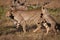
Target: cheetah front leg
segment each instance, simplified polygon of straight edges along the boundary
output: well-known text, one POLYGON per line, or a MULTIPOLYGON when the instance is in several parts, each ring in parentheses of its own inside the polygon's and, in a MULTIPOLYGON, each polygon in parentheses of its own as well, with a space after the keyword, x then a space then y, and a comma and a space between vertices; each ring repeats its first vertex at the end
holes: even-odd
POLYGON ((18 29, 20 24, 19 23, 15 24, 18 26, 16 28, 18 29))
POLYGON ((26 22, 24 20, 21 25, 22 25, 24 33, 26 33, 26 22))

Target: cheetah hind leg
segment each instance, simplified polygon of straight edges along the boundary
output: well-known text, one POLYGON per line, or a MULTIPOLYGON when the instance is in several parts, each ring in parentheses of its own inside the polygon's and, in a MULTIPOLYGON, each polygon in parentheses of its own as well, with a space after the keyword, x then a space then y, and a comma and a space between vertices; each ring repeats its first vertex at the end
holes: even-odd
POLYGON ((37 28, 32 32, 37 32, 41 27, 41 25, 39 24, 37 24, 37 28))
POLYGON ((44 34, 47 35, 49 33, 50 29, 48 25, 46 24, 48 23, 43 23, 43 26, 45 26, 47 32, 44 34))

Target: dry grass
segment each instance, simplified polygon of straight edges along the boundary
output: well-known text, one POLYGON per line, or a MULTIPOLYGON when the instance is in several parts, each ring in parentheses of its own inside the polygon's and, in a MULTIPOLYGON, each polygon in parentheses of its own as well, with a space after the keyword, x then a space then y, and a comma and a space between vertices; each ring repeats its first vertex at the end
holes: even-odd
POLYGON ((42 32, 32 33, 34 32, 28 32, 24 34, 23 32, 13 32, 15 33, 5 34, 4 34, 0 36, 0 40, 60 40, 60 34, 58 35, 51 34, 47 35, 43 35, 45 34, 42 32))

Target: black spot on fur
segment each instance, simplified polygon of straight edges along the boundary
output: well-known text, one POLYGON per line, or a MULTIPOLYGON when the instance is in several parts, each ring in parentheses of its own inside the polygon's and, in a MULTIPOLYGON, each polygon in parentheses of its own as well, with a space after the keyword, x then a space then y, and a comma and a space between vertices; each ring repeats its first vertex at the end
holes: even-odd
POLYGON ((51 24, 49 23, 46 24, 50 27, 51 27, 51 24))
POLYGON ((13 0, 16 1, 18 0, 13 0))
POLYGON ((60 32, 60 24, 56 23, 56 30, 57 28, 60 32))
POLYGON ((14 16, 11 14, 9 17, 12 19, 14 19, 14 16))
POLYGON ((13 8, 15 6, 12 5, 11 7, 13 8))
POLYGON ((23 3, 19 4, 23 6, 25 4, 23 3))
POLYGON ((40 17, 42 18, 43 16, 42 12, 40 17))
POLYGON ((19 0, 18 3, 20 3, 19 0))
POLYGON ((43 9, 45 9, 44 6, 43 9))
POLYGON ((40 24, 39 22, 38 24, 40 24))

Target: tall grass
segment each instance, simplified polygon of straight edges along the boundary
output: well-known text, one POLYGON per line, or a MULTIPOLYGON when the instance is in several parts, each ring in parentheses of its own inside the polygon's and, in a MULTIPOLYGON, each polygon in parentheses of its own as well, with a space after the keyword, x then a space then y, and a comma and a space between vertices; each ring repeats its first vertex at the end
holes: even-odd
POLYGON ((3 16, 4 17, 5 16, 6 8, 4 6, 0 6, 0 18, 1 20, 3 16))
POLYGON ((4 23, 4 22, 8 21, 7 20, 5 16, 6 12, 7 12, 8 8, 7 6, 0 6, 0 24, 4 23), (1 23, 1 22, 2 22, 3 23, 1 23))
POLYGON ((53 15, 55 15, 55 16, 60 14, 60 8, 56 8, 54 9, 48 8, 49 12, 53 15))
POLYGON ((51 11, 54 12, 60 12, 60 8, 50 9, 52 8, 47 8, 51 13, 51 11))

